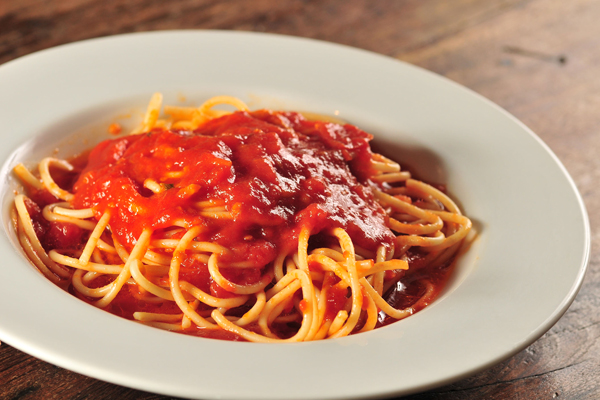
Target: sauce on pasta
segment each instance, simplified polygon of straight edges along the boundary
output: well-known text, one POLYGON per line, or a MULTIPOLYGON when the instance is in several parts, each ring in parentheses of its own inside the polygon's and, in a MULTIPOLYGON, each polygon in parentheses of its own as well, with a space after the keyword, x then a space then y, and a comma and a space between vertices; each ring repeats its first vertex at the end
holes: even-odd
POLYGON ((21 165, 14 168, 28 192, 15 198, 15 222, 23 248, 31 260, 48 278, 83 300, 119 316, 164 329, 212 338, 266 342, 317 340, 364 332, 408 316, 428 305, 442 289, 459 247, 472 225, 447 195, 430 185, 415 180, 396 163, 370 151, 371 135, 352 125, 310 120, 299 113, 262 110, 251 112, 239 100, 222 96, 211 99, 198 108, 166 107, 167 119, 159 119, 161 95, 153 96, 141 127, 132 134, 101 142, 76 163, 49 158, 40 161, 38 178, 21 165), (240 110, 231 113, 212 109, 218 103, 232 104, 240 110))

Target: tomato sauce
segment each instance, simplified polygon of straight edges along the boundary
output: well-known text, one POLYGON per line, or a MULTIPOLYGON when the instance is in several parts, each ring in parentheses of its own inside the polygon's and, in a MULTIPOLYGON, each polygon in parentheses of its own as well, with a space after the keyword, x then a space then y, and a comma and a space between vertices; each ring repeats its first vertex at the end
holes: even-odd
POLYGON ((103 142, 90 153, 88 163, 74 186, 74 206, 78 208, 92 207, 99 218, 105 210, 112 210, 111 230, 122 243, 132 248, 144 228, 159 230, 173 225, 175 220, 184 221, 188 227, 200 225, 205 229, 198 239, 217 243, 231 249, 231 261, 250 261, 257 267, 264 267, 281 252, 290 253, 297 249, 300 228, 308 227, 314 235, 325 228, 340 227, 346 229, 355 243, 373 251, 381 244, 390 246, 395 236, 386 226, 386 213, 375 200, 367 183, 371 154, 369 146, 370 135, 353 126, 310 121, 295 113, 276 113, 268 111, 251 112, 239 112, 210 121, 193 132, 156 129, 148 133, 120 138, 103 142), (222 205, 233 216, 230 221, 201 216, 193 203, 209 200, 222 205), (166 190, 155 194, 144 187, 144 181, 149 178, 161 184, 166 190))

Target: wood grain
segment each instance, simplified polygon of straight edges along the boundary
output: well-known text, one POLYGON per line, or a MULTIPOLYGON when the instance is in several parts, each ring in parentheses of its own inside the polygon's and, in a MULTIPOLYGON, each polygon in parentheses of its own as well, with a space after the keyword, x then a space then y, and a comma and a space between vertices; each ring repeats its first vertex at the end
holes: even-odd
MULTIPOLYGON (((592 225, 592 254, 589 270, 580 293, 567 313, 550 331, 528 348, 496 366, 454 384, 410 397, 416 399, 600 399, 600 299, 600 247, 598 231, 600 216, 600 112, 600 2, 592 0, 424 0, 281 1, 271 0, 242 1, 178 0, 168 2, 157 0, 72 0, 56 1, 34 0, 0 0, 0 63, 46 48, 83 39, 129 32, 171 29, 230 29, 279 33, 319 39, 358 47, 399 58, 446 76, 476 91, 508 110, 536 132, 558 156, 572 175, 584 198, 592 225)), ((93 379, 56 367, 3 344, 0 348, 0 399, 163 399, 167 397, 132 390, 93 379)))

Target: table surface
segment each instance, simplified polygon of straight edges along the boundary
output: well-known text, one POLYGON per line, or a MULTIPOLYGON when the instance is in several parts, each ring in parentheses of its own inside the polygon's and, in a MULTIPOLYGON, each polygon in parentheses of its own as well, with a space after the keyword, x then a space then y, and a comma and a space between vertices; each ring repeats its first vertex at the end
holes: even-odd
MULTIPOLYGON (((589 268, 581 290, 571 307, 553 328, 525 350, 484 372, 447 386, 409 397, 415 399, 600 399, 600 297, 600 251, 598 231, 600 213, 600 162, 600 39, 600 2, 595 0, 381 0, 375 2, 367 0, 289 0, 222 1, 210 0, 132 0, 125 2, 118 0, 0 0, 0 64, 35 51, 78 40, 130 32, 172 29, 226 29, 267 32, 308 37, 358 47, 407 61, 445 76, 487 97, 520 119, 542 138, 562 161, 574 179, 585 201, 592 227, 592 250, 589 268)), ((125 388, 86 377, 43 362, 3 343, 0 347, 0 399, 58 398, 63 399, 162 399, 166 397, 125 388)))

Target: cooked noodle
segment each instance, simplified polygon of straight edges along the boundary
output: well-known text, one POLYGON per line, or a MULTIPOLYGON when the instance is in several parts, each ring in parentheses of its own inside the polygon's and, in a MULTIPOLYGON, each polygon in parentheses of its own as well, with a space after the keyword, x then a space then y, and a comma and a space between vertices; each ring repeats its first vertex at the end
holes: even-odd
MULTIPOLYGON (((288 342, 335 338, 374 329, 385 321, 403 319, 429 304, 439 292, 427 276, 414 275, 412 282, 421 288, 413 302, 405 307, 397 307, 386 295, 398 289, 401 279, 412 273, 412 262, 417 254, 418 262, 430 269, 447 269, 471 227, 471 223, 446 194, 430 185, 414 179, 396 163, 378 154, 371 154, 368 181, 374 197, 385 211, 388 227, 394 232, 395 240, 369 249, 358 245, 347 230, 335 225, 316 231, 310 226, 301 226, 294 251, 279 250, 274 260, 260 267, 260 276, 252 282, 235 282, 224 270, 248 274, 257 267, 251 260, 227 259, 232 250, 214 241, 205 241, 203 224, 191 226, 187 220, 174 219, 168 228, 153 229, 147 225, 130 244, 121 242, 113 225, 117 209, 75 208, 75 191, 61 188, 56 175, 82 172, 69 162, 49 157, 39 163, 37 176, 20 164, 13 168, 28 192, 48 192, 56 199, 36 211, 36 203, 22 193, 15 197, 15 221, 19 240, 27 256, 48 279, 97 307, 109 309, 117 297, 128 293, 140 303, 154 305, 158 311, 134 310, 129 317, 143 324, 169 330, 215 337, 210 332, 227 331, 235 338, 258 342, 288 342), (78 247, 45 249, 38 236, 40 219, 62 226, 75 226, 86 240, 78 247), (185 279, 181 271, 191 263, 207 269, 212 284, 219 287, 216 293, 210 293, 185 279), (317 246, 312 243, 316 234, 321 238, 315 242, 326 246, 317 246)), ((189 131, 231 113, 213 109, 214 105, 229 104, 243 112, 249 111, 246 105, 236 98, 221 96, 210 99, 198 108, 166 106, 164 111, 169 117, 160 119, 162 95, 154 94, 141 124, 132 134, 139 135, 162 129, 189 131)), ((193 202, 194 215, 204 220, 235 221, 238 216, 236 208, 216 197, 193 202)), ((148 176, 142 183, 150 195, 161 195, 172 187, 148 176)), ((168 179, 178 179, 184 172, 164 171, 168 179)), ((198 191, 197 187, 178 189, 192 196, 198 191)))

